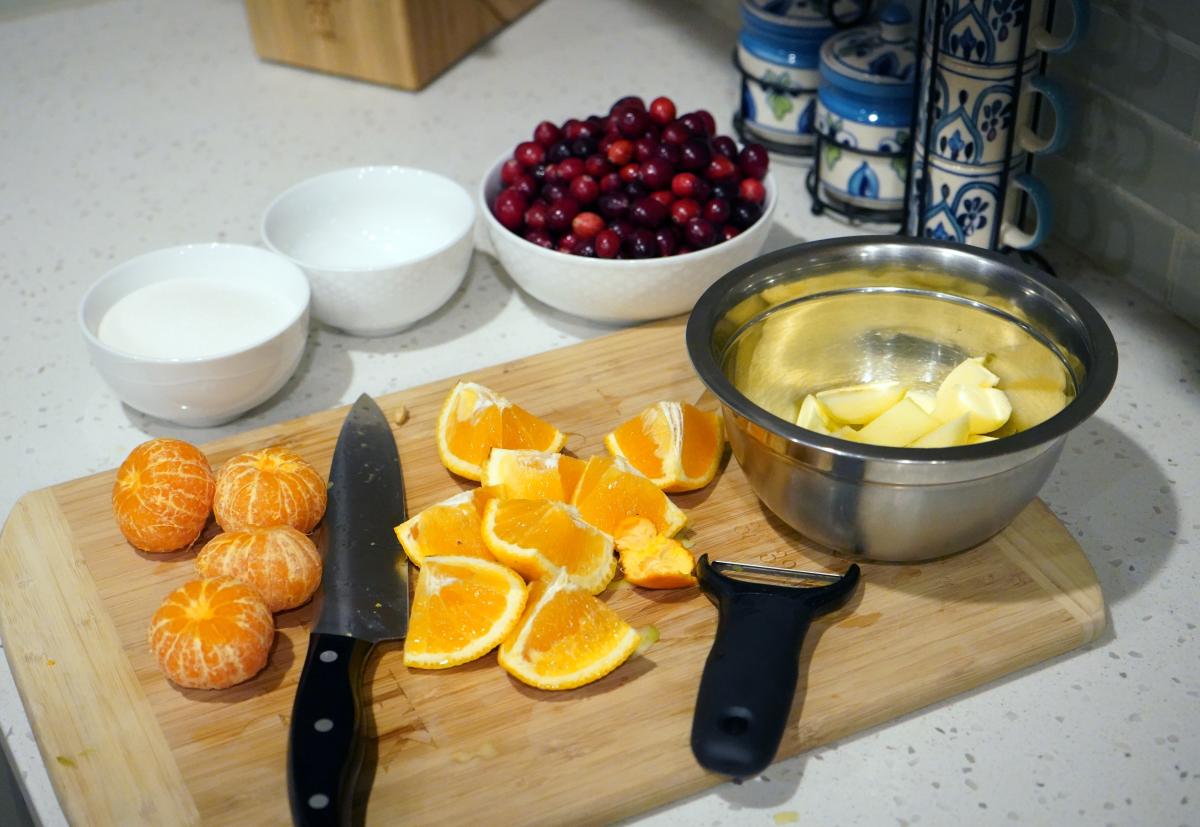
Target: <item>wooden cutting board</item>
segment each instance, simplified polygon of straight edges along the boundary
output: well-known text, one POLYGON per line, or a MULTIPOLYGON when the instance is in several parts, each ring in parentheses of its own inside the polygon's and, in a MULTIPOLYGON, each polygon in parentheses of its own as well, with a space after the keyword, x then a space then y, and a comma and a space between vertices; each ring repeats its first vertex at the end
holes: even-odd
MULTIPOLYGON (((147 621, 165 594, 193 576, 193 552, 143 555, 124 543, 109 513, 112 470, 31 493, 18 501, 0 537, 0 629, 15 676, 61 804, 77 824, 287 824, 285 759, 288 719, 306 645, 310 607, 277 616, 279 632, 267 669, 245 685, 218 692, 180 690, 161 677, 146 648, 147 621)), ((371 743, 362 794, 368 824, 577 824, 610 822, 677 799, 725 780, 700 770, 689 750, 689 732, 698 679, 715 630, 716 610, 696 589, 654 592, 624 586, 604 598, 632 625, 655 624, 662 640, 596 684, 562 694, 533 690, 507 677, 493 656, 444 672, 406 671, 400 645, 387 646, 369 667, 371 743)), ((850 606, 815 623, 802 652, 808 678, 783 740, 781 759, 874 725, 1080 646, 1101 632, 1105 615, 1101 592, 1085 555, 1045 505, 1036 500, 1000 536, 969 552, 928 564, 864 566, 864 585, 850 606)), ((469 374, 572 433, 567 449, 582 456, 601 451, 604 432, 659 398, 694 400, 702 390, 685 355, 681 323, 639 328, 469 374)), ((730 461, 712 486, 674 499, 689 513, 696 553, 783 566, 843 570, 847 562, 815 549, 760 506, 735 461, 730 461)), ((418 510, 467 486, 439 465, 432 437, 436 413, 452 379, 381 397, 381 405, 399 424, 394 427, 405 469, 410 512, 418 510)), ((345 408, 264 428, 204 446, 214 465, 245 449, 286 442, 326 473, 345 408)))

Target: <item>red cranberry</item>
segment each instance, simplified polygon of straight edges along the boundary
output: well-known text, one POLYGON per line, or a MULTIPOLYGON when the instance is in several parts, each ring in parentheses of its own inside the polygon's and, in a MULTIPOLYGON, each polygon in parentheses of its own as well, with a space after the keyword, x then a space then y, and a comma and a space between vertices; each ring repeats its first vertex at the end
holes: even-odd
POLYGON ((655 237, 658 248, 658 254, 664 257, 673 255, 677 251, 679 244, 679 240, 674 229, 668 226, 659 228, 655 233, 655 237))
POLYGON ((571 118, 564 122, 562 129, 563 138, 567 141, 572 141, 584 135, 585 128, 585 124, 581 121, 575 118, 571 118))
POLYGON ((681 169, 691 171, 699 171, 704 170, 710 165, 711 153, 706 141, 700 138, 690 138, 682 144, 679 165, 681 169))
POLYGON ((609 147, 606 154, 609 162, 619 167, 623 166, 629 163, 633 160, 635 149, 633 142, 627 139, 622 138, 613 142, 609 147))
POLYGON ((531 230, 544 230, 546 226, 547 205, 538 201, 529 206, 524 215, 525 226, 531 230))
POLYGON ((649 120, 644 108, 640 109, 633 106, 624 106, 614 113, 620 133, 627 138, 635 138, 643 135, 647 127, 649 120))
POLYGON ((711 192, 711 197, 720 198, 727 200, 731 200, 735 198, 737 194, 738 185, 731 181, 722 181, 709 184, 711 192))
POLYGON ((579 138, 571 142, 572 154, 574 157, 584 159, 596 152, 597 148, 596 142, 589 138, 579 138))
POLYGON ((571 233, 567 233, 559 238, 557 249, 562 252, 569 253, 573 253, 576 246, 579 240, 576 236, 571 233))
POLYGON ((493 210, 498 221, 507 228, 515 231, 522 226, 527 205, 526 199, 512 187, 503 190, 497 195, 493 210))
POLYGON ((738 149, 736 144, 731 137, 722 135, 712 139, 712 148, 721 155, 735 162, 738 160, 738 149))
POLYGON ((667 207, 671 206, 675 199, 675 197, 670 190, 663 189, 652 192, 649 197, 650 197, 667 207))
POLYGON ((657 159, 666 161, 674 166, 678 164, 680 157, 680 145, 659 142, 656 146, 654 156, 657 159))
POLYGON ((554 181, 543 185, 541 195, 547 202, 554 203, 569 195, 569 185, 558 181, 554 181))
POLYGON ((617 191, 621 189, 623 183, 618 172, 613 171, 604 175, 600 180, 600 187, 601 193, 608 193, 617 191))
POLYGON ((500 176, 502 184, 509 185, 514 183, 519 176, 524 174, 524 168, 520 162, 514 158, 505 161, 502 165, 500 176))
POLYGON ((628 163, 621 167, 619 173, 622 181, 626 183, 639 181, 640 175, 640 165, 636 163, 628 163))
POLYGON ((610 171, 612 167, 604 156, 600 154, 592 154, 585 159, 585 173, 598 180, 610 171))
POLYGON ((514 153, 514 157, 525 167, 532 167, 543 162, 546 157, 546 150, 538 143, 531 141, 519 143, 514 153))
POLYGON ((608 192, 600 195, 597 201, 597 208, 601 215, 610 220, 622 217, 627 213, 630 205, 630 198, 624 192, 608 192))
POLYGON ((610 114, 615 114, 618 109, 629 106, 640 110, 645 111, 646 107, 643 99, 638 96, 625 96, 616 101, 610 109, 610 114))
POLYGON ((702 218, 693 218, 685 225, 684 238, 688 243, 697 249, 705 248, 713 244, 717 233, 711 223, 702 218))
POLYGON ((579 176, 572 180, 569 186, 571 195, 581 204, 588 204, 595 200, 600 194, 599 184, 590 176, 585 174, 579 176))
POLYGON ((690 198, 694 193, 696 184, 699 180, 698 176, 690 172, 682 172, 677 174, 673 177, 671 186, 673 193, 681 198, 690 198))
POLYGON ((650 258, 658 255, 658 246, 655 234, 651 229, 639 228, 634 231, 631 236, 624 242, 623 247, 630 258, 641 259, 650 258))
POLYGON ((731 160, 722 155, 715 155, 710 161, 705 172, 706 177, 712 181, 720 181, 730 178, 736 174, 737 168, 731 160))
POLYGON ((551 163, 558 163, 567 158, 571 157, 571 150, 569 141, 562 140, 552 145, 546 153, 546 160, 551 163))
POLYGON ((595 250, 597 257, 601 258, 610 259, 616 258, 619 254, 621 249, 621 239, 619 235, 611 229, 606 229, 595 236, 594 241, 595 250))
POLYGON ((734 226, 740 229, 746 229, 755 223, 762 214, 762 210, 760 206, 749 201, 739 200, 733 207, 730 223, 734 226))
POLYGON ((695 111, 684 115, 679 118, 679 122, 686 128, 691 135, 699 137, 707 137, 706 123, 695 111))
POLYGON ((597 255, 593 239, 587 239, 580 238, 576 242, 571 252, 575 255, 594 259, 597 255))
POLYGON ((624 183, 623 190, 632 200, 637 200, 645 197, 649 195, 650 191, 648 187, 640 181, 632 181, 624 183))
POLYGON ((628 239, 631 238, 636 228, 634 224, 629 220, 625 218, 620 218, 610 222, 609 227, 623 242, 628 239))
POLYGON ((651 101, 648 111, 651 120, 661 126, 665 126, 675 119, 676 113, 676 108, 674 102, 669 98, 660 96, 651 101))
POLYGON ((548 229, 561 232, 568 229, 575 217, 580 211, 578 203, 572 198, 564 197, 550 204, 547 210, 546 223, 548 229))
POLYGON ((731 209, 729 202, 723 199, 713 198, 706 203, 703 210, 702 217, 714 225, 719 226, 724 224, 730 219, 731 209))
POLYGON ((529 201, 536 197, 539 188, 537 183, 531 175, 523 174, 513 181, 511 187, 517 191, 529 201))
POLYGON ((707 110, 701 109, 694 113, 702 120, 706 134, 712 136, 716 134, 716 121, 712 114, 707 110))
POLYGON ((540 184, 546 180, 546 173, 548 168, 547 164, 543 163, 530 168, 525 172, 534 178, 534 180, 540 184))
POLYGON ((556 169, 559 181, 570 182, 584 173, 584 163, 580 158, 574 157, 570 157, 560 162, 556 165, 556 169))
POLYGON ((533 140, 535 141, 545 149, 548 149, 561 139, 561 132, 555 124, 549 121, 543 121, 538 124, 533 133, 533 140))
POLYGON ((603 217, 593 212, 580 212, 573 218, 571 226, 572 232, 578 237, 584 239, 590 239, 606 228, 603 217))
POLYGON ((668 217, 668 208, 652 198, 647 197, 635 201, 629 211, 630 218, 636 223, 645 227, 654 228, 660 226, 668 217))
POLYGON ((688 221, 699 216, 701 211, 700 203, 690 198, 682 198, 675 201, 671 206, 671 216, 674 223, 681 225, 686 225, 688 221))
POLYGON ((691 135, 687 128, 677 120, 664 127, 660 135, 660 141, 673 144, 683 144, 691 135))
POLYGON ((526 240, 546 249, 554 249, 554 241, 550 234, 544 230, 538 229, 531 229, 526 232, 524 236, 526 240))
POLYGON ((644 162, 654 157, 657 144, 657 140, 652 137, 643 137, 637 139, 634 144, 635 150, 635 155, 638 162, 644 162))
POLYGON ((653 190, 663 189, 670 186, 674 173, 674 169, 667 161, 652 158, 642 163, 640 180, 653 190))
POLYGON ((740 182, 738 192, 739 197, 744 200, 753 203, 760 204, 764 202, 766 196, 765 187, 759 179, 752 178, 746 178, 740 182))
POLYGON ((745 176, 761 180, 766 175, 769 165, 769 156, 765 147, 757 143, 750 143, 743 148, 739 156, 739 165, 741 171, 745 176))
POLYGON ((713 185, 703 177, 697 177, 697 179, 692 197, 702 203, 713 195, 713 185))
POLYGON ((727 241, 735 237, 741 233, 741 230, 730 224, 726 224, 721 231, 722 240, 727 241))

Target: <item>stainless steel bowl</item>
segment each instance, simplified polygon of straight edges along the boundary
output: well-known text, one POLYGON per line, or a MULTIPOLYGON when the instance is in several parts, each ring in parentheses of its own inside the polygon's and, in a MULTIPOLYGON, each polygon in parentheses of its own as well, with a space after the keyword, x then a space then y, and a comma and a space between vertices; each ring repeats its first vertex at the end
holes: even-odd
POLYGON ((998 255, 946 243, 880 236, 839 239, 803 244, 760 257, 728 273, 703 294, 692 311, 686 330, 688 352, 702 381, 722 403, 733 452, 763 504, 808 538, 843 554, 884 561, 925 561, 973 547, 1003 529, 1037 494, 1060 455, 1067 433, 1094 413, 1110 392, 1118 369, 1116 345, 1106 323, 1084 298, 1060 280, 1032 271, 998 255), (896 380, 929 389, 963 358, 987 354, 1013 404, 1013 417, 995 442, 944 449, 891 448, 854 443, 809 431, 792 423, 804 394, 861 382, 896 380))

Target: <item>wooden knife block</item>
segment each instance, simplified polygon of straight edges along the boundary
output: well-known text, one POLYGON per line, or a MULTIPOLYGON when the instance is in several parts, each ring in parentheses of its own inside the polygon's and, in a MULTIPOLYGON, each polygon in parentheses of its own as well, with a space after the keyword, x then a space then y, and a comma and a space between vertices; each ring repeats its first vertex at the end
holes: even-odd
POLYGON ((246 0, 248 20, 257 54, 264 59, 410 90, 420 89, 475 46, 537 4, 539 0, 317 0, 246 0))

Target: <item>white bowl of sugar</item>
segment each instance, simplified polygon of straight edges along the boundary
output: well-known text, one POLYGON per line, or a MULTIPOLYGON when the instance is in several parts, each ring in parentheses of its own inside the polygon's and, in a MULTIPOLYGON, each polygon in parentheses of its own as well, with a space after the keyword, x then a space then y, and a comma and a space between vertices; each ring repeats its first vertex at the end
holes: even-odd
POLYGON ((309 319, 310 289, 303 271, 284 257, 257 247, 215 243, 186 245, 154 251, 127 261, 106 273, 87 291, 79 306, 78 319, 94 366, 122 401, 141 412, 182 425, 208 427, 230 421, 275 395, 296 370, 306 343, 309 319))

